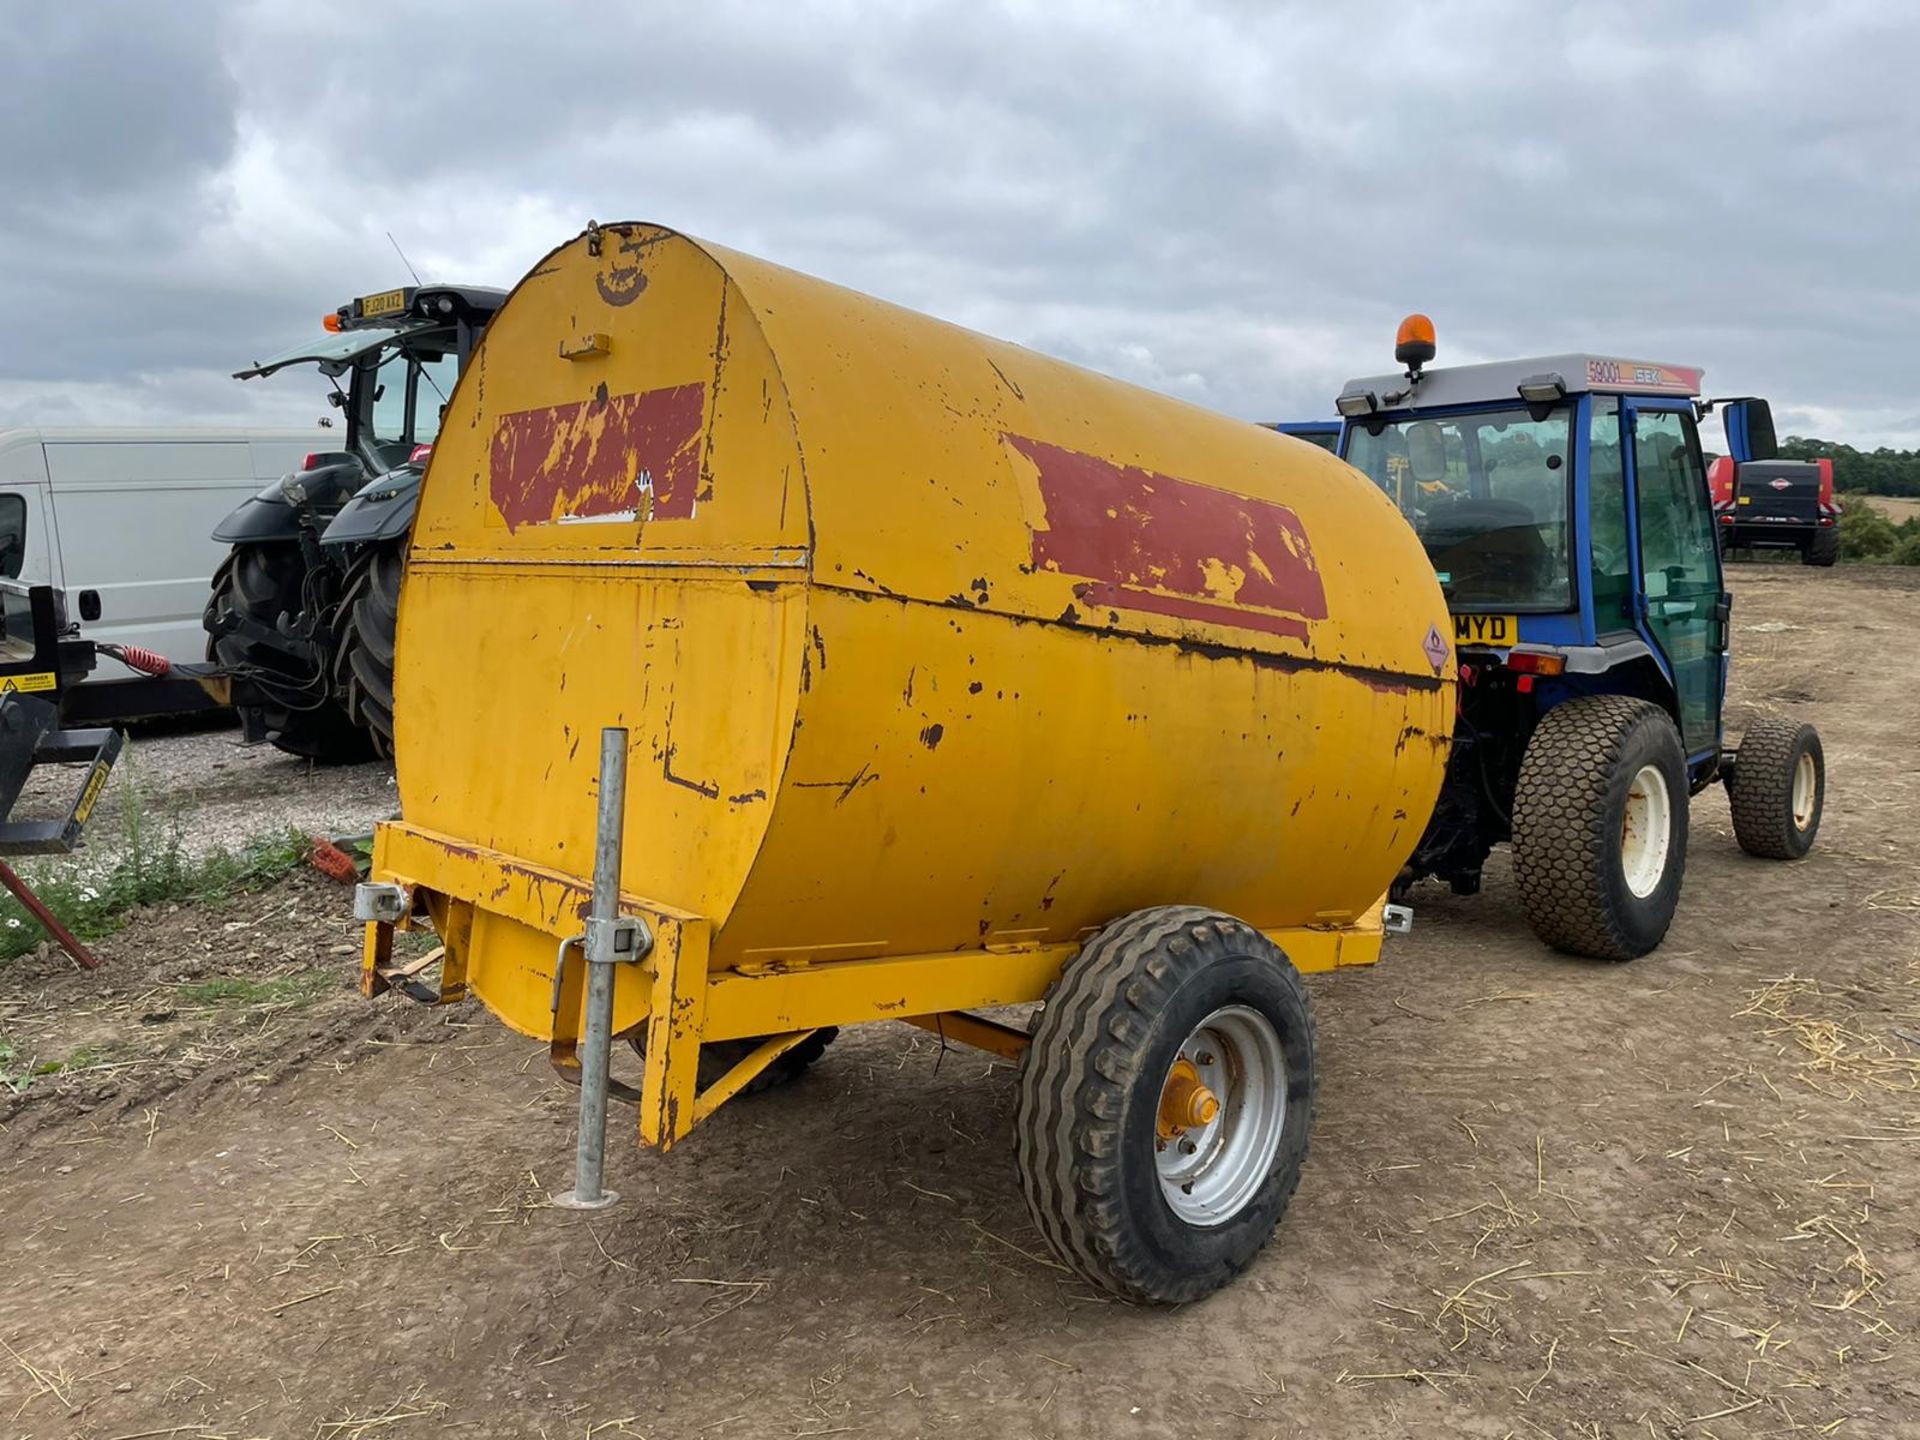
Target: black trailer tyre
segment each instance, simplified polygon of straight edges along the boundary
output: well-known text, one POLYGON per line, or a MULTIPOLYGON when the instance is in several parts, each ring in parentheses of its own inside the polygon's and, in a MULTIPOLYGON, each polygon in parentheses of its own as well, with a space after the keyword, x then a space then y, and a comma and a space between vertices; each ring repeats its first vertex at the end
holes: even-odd
MULTIPOLYGON (((781 1055, 746 1084, 736 1098, 754 1096, 779 1087, 796 1079, 820 1058, 839 1033, 836 1027, 824 1027, 781 1055)), ((696 1073, 696 1086, 702 1091, 716 1083, 761 1045, 766 1037, 749 1037, 735 1040, 709 1042, 701 1046, 696 1073)), ((630 1038, 631 1048, 642 1057, 646 1056, 643 1027, 630 1038)))
POLYGON ((1729 786, 1731 811, 1737 842, 1746 853, 1763 858, 1793 860, 1804 857, 1811 849, 1821 824, 1826 779, 1823 747, 1814 726, 1775 717, 1763 717, 1747 727, 1738 749, 1729 786))
POLYGON ((353 721, 367 732, 374 750, 387 759, 393 754, 394 665, 399 597, 407 539, 403 537, 369 546, 351 565, 345 582, 336 633, 335 688, 353 721))
POLYGON ((1663 940, 1676 910, 1685 866, 1688 825, 1687 773, 1679 734, 1669 714, 1649 702, 1625 696, 1588 696, 1561 703, 1540 721, 1522 759, 1513 812, 1513 871, 1530 924, 1542 940, 1562 951, 1596 959, 1624 961, 1646 954, 1663 940))
POLYGON ((1837 526, 1825 526, 1815 531, 1803 556, 1804 563, 1814 566, 1831 567, 1836 563, 1839 556, 1840 538, 1837 526))
POLYGON ((254 710, 258 726, 279 750, 326 764, 349 763, 370 758, 370 743, 329 693, 324 666, 314 667, 269 646, 232 633, 220 633, 225 617, 238 616, 274 630, 283 615, 298 615, 305 607, 307 568, 297 544, 283 541, 238 543, 215 574, 204 620, 209 633, 208 658, 247 680, 268 699, 254 710))
POLYGON ((1057 1257, 1088 1280, 1133 1302, 1178 1303, 1201 1299, 1245 1271, 1271 1236, 1296 1188, 1307 1150, 1316 1085, 1313 1015, 1300 975, 1272 940, 1232 917, 1195 907, 1162 907, 1133 913, 1104 927, 1068 962, 1036 1021, 1019 1073, 1015 1118, 1017 1167, 1033 1221, 1057 1257))

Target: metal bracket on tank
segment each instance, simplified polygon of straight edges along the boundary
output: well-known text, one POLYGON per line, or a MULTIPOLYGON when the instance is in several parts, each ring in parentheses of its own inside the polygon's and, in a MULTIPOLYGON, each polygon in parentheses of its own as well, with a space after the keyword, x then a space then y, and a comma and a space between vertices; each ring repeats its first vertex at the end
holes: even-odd
POLYGON ((623 915, 605 919, 588 918, 584 931, 561 941, 557 948, 549 1012, 557 1016, 564 984, 566 963, 571 952, 580 949, 588 963, 630 963, 642 960, 652 951, 654 942, 651 930, 644 917, 623 915))
POLYGON ((1388 904, 1383 907, 1381 915, 1382 927, 1385 933, 1399 935, 1409 934, 1413 928, 1414 913, 1411 907, 1398 904, 1388 904))
POLYGON ((605 919, 589 917, 582 941, 588 963, 628 963, 643 960, 653 947, 652 933, 645 919, 639 916, 620 915, 605 919))

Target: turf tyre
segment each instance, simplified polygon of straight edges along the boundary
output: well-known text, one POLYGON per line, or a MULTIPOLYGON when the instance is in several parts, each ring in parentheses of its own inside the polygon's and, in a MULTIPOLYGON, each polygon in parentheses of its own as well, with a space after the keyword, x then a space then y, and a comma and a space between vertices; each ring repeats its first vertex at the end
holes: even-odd
POLYGON ((1823 812, 1826 783, 1823 746, 1814 726, 1775 717, 1764 717, 1749 725, 1741 739, 1728 788, 1736 841, 1747 854, 1766 859, 1797 860, 1809 853, 1817 836, 1823 812), (1797 783, 1805 766, 1804 786, 1811 793, 1801 796, 1797 783))
POLYGON ((1651 703, 1628 696, 1602 695, 1566 700, 1541 719, 1522 758, 1512 818, 1514 875, 1530 925, 1544 942, 1564 952, 1593 959, 1623 962, 1656 949, 1672 923, 1684 875, 1688 825, 1686 765, 1679 734, 1669 714, 1651 703), (1630 883, 1625 851, 1630 793, 1649 766, 1665 785, 1666 838, 1657 882, 1642 895, 1630 883))

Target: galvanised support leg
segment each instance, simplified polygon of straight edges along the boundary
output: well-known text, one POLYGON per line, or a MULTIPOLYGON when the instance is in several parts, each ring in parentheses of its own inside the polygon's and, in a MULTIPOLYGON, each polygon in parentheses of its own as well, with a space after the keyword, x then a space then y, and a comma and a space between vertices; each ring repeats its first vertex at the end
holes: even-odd
POLYGON ((617 1193, 603 1188, 610 1068, 611 1034, 616 964, 633 962, 645 955, 652 941, 642 920, 619 915, 628 731, 622 727, 603 728, 593 890, 584 946, 587 968, 586 1009, 580 1053, 581 1069, 575 1188, 553 1199, 556 1206, 573 1209, 600 1209, 616 1201, 617 1193))

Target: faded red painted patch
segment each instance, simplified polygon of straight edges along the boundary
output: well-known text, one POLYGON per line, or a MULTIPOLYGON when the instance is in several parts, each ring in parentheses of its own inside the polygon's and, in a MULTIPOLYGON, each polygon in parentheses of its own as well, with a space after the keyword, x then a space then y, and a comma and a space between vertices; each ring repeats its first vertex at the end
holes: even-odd
POLYGON ((1138 467, 1125 466, 1038 440, 1008 434, 1004 440, 1036 466, 1048 527, 1032 531, 1033 564, 1090 579, 1075 592, 1088 603, 1205 621, 1305 640, 1309 621, 1328 616, 1326 598, 1309 540, 1294 511, 1281 504, 1225 491, 1138 467))
POLYGON ((657 519, 689 518, 694 512, 704 420, 705 385, 696 382, 642 393, 607 397, 502 416, 491 446, 490 495, 510 529, 570 519, 589 519, 633 510, 657 519), (642 509, 641 495, 651 492, 651 510, 642 509))

